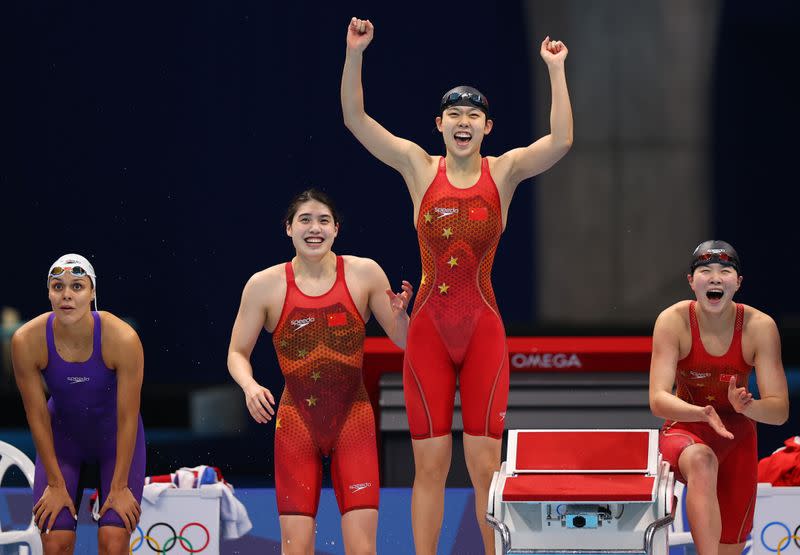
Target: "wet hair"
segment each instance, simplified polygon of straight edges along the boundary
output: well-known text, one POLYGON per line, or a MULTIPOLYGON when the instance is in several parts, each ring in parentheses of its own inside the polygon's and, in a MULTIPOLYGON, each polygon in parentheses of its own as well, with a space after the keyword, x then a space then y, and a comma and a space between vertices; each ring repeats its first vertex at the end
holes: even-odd
POLYGON ((447 91, 441 98, 439 110, 440 115, 448 108, 452 106, 470 106, 483 111, 487 119, 490 119, 488 98, 475 88, 470 86, 462 85, 453 88, 447 91))
POLYGON ((324 192, 315 188, 310 188, 296 195, 290 203, 287 209, 283 223, 290 226, 297 211, 302 204, 309 201, 316 201, 325 205, 330 209, 334 224, 339 225, 340 221, 339 214, 331 198, 324 192))
POLYGON ((692 275, 697 267, 716 263, 734 268, 737 274, 741 275, 741 265, 739 257, 733 246, 726 242, 721 240, 707 240, 698 245, 693 252, 689 272, 692 275))

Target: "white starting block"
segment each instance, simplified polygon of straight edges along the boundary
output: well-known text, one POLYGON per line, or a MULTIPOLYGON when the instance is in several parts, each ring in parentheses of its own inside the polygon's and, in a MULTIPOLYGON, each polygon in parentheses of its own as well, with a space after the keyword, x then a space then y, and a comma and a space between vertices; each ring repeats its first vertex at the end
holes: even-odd
POLYGON ((535 554, 586 555, 591 554, 668 555, 668 526, 672 522, 676 505, 673 493, 674 476, 658 452, 658 430, 510 430, 508 437, 507 459, 494 475, 489 495, 486 519, 495 529, 495 552, 506 554, 535 554))

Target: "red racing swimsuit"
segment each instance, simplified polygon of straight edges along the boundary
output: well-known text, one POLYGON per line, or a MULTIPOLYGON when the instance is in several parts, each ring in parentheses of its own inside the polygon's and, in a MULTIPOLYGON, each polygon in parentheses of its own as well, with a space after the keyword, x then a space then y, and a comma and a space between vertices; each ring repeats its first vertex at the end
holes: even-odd
POLYGON ((505 332, 491 284, 491 270, 496 249, 503 228, 499 196, 496 185, 490 174, 487 159, 482 159, 480 179, 468 189, 455 188, 447 179, 445 159, 441 157, 437 174, 425 193, 420 206, 417 227, 423 273, 409 328, 403 371, 404 392, 411 436, 414 440, 451 434, 456 379, 459 385, 464 432, 474 436, 502 437, 508 395, 509 367, 505 332))
POLYGON ((731 376, 736 376, 737 387, 747 386, 752 367, 744 359, 742 352, 743 304, 736 305, 736 316, 733 338, 727 352, 721 356, 712 356, 706 352, 701 339, 695 309, 695 300, 689 306, 692 341, 690 353, 678 362, 676 375, 677 397, 696 406, 713 406, 727 429, 735 436, 730 440, 718 435, 706 422, 682 422, 666 421, 660 433, 659 448, 680 481, 686 483, 679 470, 678 461, 683 449, 694 444, 705 444, 713 450, 718 459, 717 494, 722 520, 721 544, 737 544, 745 541, 752 528, 757 479, 757 442, 755 422, 742 414, 735 412, 728 399, 728 389, 731 376))
POLYGON ((379 484, 374 416, 363 381, 362 369, 365 329, 363 320, 351 297, 345 281, 343 259, 337 256, 337 280, 328 292, 319 296, 306 296, 295 284, 291 261, 285 265, 287 288, 283 309, 272 339, 285 382, 276 420, 275 443, 275 474, 278 511, 280 515, 316 515, 321 487, 323 456, 330 456, 332 481, 341 514, 355 509, 378 508, 379 484))

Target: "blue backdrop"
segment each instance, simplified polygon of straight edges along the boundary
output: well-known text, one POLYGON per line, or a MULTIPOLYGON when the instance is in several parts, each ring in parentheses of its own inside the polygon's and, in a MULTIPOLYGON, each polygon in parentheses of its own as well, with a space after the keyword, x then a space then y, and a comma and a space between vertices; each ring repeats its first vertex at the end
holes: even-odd
MULTIPOLYGON (((543 72, 537 44, 526 37, 519 3, 459 2, 460 17, 432 11, 427 4, 379 5, 363 2, 149 2, 126 5, 82 1, 66 4, 53 2, 21 3, 8 7, 13 55, 5 92, 12 133, 3 177, 6 256, 13 260, 14 272, 4 275, 0 304, 18 307, 26 320, 49 309, 44 284, 47 266, 62 252, 75 251, 91 257, 97 270, 99 307, 133 319, 145 345, 147 383, 215 382, 228 380, 225 362, 229 335, 244 282, 256 271, 291 258, 293 251, 280 222, 289 199, 306 186, 326 188, 339 205, 344 218, 335 251, 376 258, 396 286, 402 278, 418 283, 420 270, 410 199, 400 176, 367 154, 343 126, 339 98, 339 82, 344 58, 346 28, 352 14, 373 19, 377 36, 366 53, 364 77, 368 111, 394 133, 417 142, 434 154, 444 149, 433 122, 442 92, 459 83, 472 83, 486 93, 496 114, 495 132, 485 141, 484 154, 495 154, 533 141, 529 62, 533 58, 543 72)), ((509 325, 525 325, 532 319, 534 283, 530 185, 522 185, 515 201, 494 274, 496 288, 509 292, 520 274, 528 286, 500 296, 500 306, 509 325)), ((267 386, 278 382, 271 347, 262 338, 254 359, 267 386)))

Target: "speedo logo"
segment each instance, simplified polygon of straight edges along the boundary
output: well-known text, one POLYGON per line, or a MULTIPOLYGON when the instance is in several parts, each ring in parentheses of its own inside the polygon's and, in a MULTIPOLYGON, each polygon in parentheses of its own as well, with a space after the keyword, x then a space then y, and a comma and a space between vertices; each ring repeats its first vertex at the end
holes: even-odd
POLYGON ((90 381, 90 377, 73 376, 69 376, 68 378, 67 376, 67 381, 73 384, 83 383, 86 382, 90 381))
POLYGON ((452 208, 434 207, 434 211, 439 214, 439 219, 459 213, 459 208, 452 208))
POLYGON ((690 379, 702 379, 707 378, 711 376, 711 373, 703 372, 689 371, 689 375, 690 379))
POLYGON ((499 413, 500 419, 504 421, 506 416, 506 411, 504 411, 499 413))
POLYGON ((306 317, 308 318, 293 320, 289 323, 294 327, 293 331, 297 331, 302 328, 314 322, 316 318, 312 317, 306 317))
POLYGON ((372 486, 372 483, 368 482, 364 483, 352 484, 349 487, 352 493, 355 493, 362 490, 372 486))

